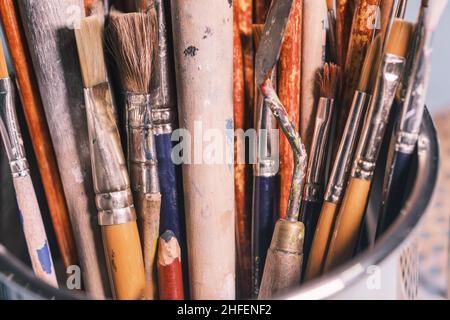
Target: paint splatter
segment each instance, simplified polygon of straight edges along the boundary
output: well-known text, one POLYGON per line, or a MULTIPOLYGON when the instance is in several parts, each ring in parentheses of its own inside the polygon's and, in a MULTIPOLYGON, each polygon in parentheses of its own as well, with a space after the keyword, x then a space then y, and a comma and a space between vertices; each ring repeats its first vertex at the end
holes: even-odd
POLYGON ((184 50, 184 54, 187 58, 187 56, 191 56, 192 57, 196 55, 197 51, 198 51, 200 50, 196 47, 194 46, 190 46, 188 47, 184 50))
POLYGON ((44 272, 48 273, 46 274, 51 274, 52 272, 52 260, 50 254, 50 252, 47 241, 45 241, 44 245, 41 249, 37 249, 38 258, 44 272))
POLYGON ((228 0, 229 7, 231 8, 232 6, 232 2, 233 4, 232 0, 228 0))

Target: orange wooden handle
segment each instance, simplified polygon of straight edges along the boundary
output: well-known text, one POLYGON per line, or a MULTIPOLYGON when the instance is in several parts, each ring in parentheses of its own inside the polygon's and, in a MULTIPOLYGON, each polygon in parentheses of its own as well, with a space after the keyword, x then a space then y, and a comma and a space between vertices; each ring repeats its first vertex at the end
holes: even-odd
POLYGON ((324 272, 328 271, 340 265, 348 260, 352 257, 357 242, 360 226, 363 218, 370 189, 371 181, 364 180, 360 179, 352 178, 349 183, 348 187, 341 206, 339 212, 324 267, 324 272))
POLYGON ((137 225, 136 221, 124 224, 102 226, 102 232, 105 252, 108 263, 110 278, 115 293, 115 297, 120 300, 129 300, 144 299, 146 284, 142 252, 137 225))
POLYGON ((326 256, 328 245, 332 234, 338 207, 336 204, 328 202, 324 202, 317 226, 312 244, 304 277, 305 282, 321 275, 326 256))
POLYGON ((23 34, 15 6, 13 0, 4 0, 0 2, 0 13, 6 38, 9 48, 15 72, 25 116, 32 142, 50 213, 52 220, 57 242, 65 268, 71 265, 78 265, 78 260, 75 243, 64 194, 54 151, 40 98, 36 80, 26 45, 26 41, 23 34))

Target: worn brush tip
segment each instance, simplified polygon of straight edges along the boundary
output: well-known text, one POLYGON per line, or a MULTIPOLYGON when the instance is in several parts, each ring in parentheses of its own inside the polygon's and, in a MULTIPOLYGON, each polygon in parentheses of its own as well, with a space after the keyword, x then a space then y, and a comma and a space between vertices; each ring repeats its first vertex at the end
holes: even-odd
POLYGON ((86 88, 90 88, 96 85, 107 81, 107 74, 104 57, 103 46, 103 27, 102 18, 96 15, 94 15, 81 19, 78 28, 75 29, 75 33, 78 52, 82 76, 84 85, 86 88))
POLYGON ((402 57, 406 57, 407 52, 408 52, 410 36, 411 36, 414 26, 412 23, 401 19, 395 19, 392 26, 386 46, 385 51, 387 54, 391 54, 396 55, 402 57))
POLYGON ((358 87, 358 91, 364 92, 371 93, 376 77, 377 73, 376 71, 378 66, 378 63, 381 57, 382 53, 382 35, 378 34, 372 42, 367 53, 363 66, 358 87))
POLYGON ((5 78, 9 77, 7 65, 4 51, 3 44, 2 40, 0 38, 0 78, 5 78))
POLYGON ((320 91, 320 96, 326 98, 330 99, 334 99, 336 96, 339 83, 340 73, 340 68, 336 64, 330 63, 331 64, 326 63, 324 67, 323 73, 319 75, 320 91))
POLYGON ((259 46, 259 45, 262 35, 264 27, 264 24, 253 24, 252 27, 253 40, 254 42, 255 49, 256 51, 259 46))
POLYGON ((110 14, 107 35, 108 46, 116 63, 121 79, 123 89, 128 92, 144 94, 150 93, 151 78, 155 48, 157 47, 156 18, 156 14, 154 10, 150 10, 146 12, 121 13, 116 11, 110 14))

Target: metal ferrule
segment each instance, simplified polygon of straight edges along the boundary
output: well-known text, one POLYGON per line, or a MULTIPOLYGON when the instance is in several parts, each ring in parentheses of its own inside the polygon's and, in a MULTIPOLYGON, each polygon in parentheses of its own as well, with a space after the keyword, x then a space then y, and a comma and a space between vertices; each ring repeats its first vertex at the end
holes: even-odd
POLYGON ((155 0, 154 3, 158 24, 157 32, 158 36, 158 49, 155 56, 154 63, 154 71, 152 75, 152 83, 151 100, 152 110, 153 130, 155 135, 166 134, 171 134, 174 128, 176 109, 176 94, 173 77, 174 73, 172 69, 173 65, 167 36, 168 32, 167 28, 164 4, 164 0, 155 0))
POLYGON ((366 111, 371 99, 371 95, 361 91, 356 91, 353 100, 346 124, 333 165, 325 193, 324 200, 331 203, 338 204, 342 201, 351 167, 351 163, 354 154, 358 136, 366 111))
POLYGON ((16 114, 14 96, 14 86, 10 78, 0 79, 0 130, 4 143, 11 170, 13 177, 23 177, 29 175, 29 165, 26 156, 20 129, 16 114))
POLYGON ((145 194, 152 194, 160 192, 155 141, 153 130, 151 108, 151 95, 129 93, 125 93, 125 98, 126 110, 128 161, 131 183, 131 187, 134 192, 145 194))
POLYGON ((323 200, 324 184, 324 172, 327 150, 334 101, 335 100, 321 97, 318 102, 315 124, 308 162, 308 167, 306 175, 306 180, 303 200, 317 202, 323 200))
POLYGON ((294 156, 294 165, 293 176, 290 189, 290 193, 286 215, 286 220, 291 221, 297 221, 299 216, 301 202, 307 163, 307 154, 303 143, 300 136, 289 118, 282 104, 277 95, 270 78, 267 78, 262 84, 260 88, 267 104, 277 120, 284 134, 291 146, 294 156))
POLYGON ((431 41, 432 35, 425 31, 423 20, 422 18, 416 28, 413 41, 413 52, 408 59, 405 78, 408 82, 406 87, 402 93, 403 98, 396 139, 395 150, 402 153, 411 154, 414 150, 419 136, 425 105, 426 92, 427 90, 430 65, 431 45, 431 41))
POLYGON ((386 54, 383 58, 378 74, 378 77, 373 95, 358 146, 352 171, 352 177, 365 180, 372 180, 376 162, 385 132, 390 112, 398 85, 400 82, 405 63, 405 59, 396 55, 386 54))
POLYGON ((109 84, 105 82, 98 85, 92 88, 85 88, 84 92, 86 107, 89 138, 94 189, 96 196, 95 200, 98 211, 98 221, 100 225, 110 225, 126 223, 136 220, 136 216, 125 159, 123 153, 120 140, 119 132, 117 127, 109 84))
MULTIPOLYGON (((277 120, 271 111, 269 106, 259 89, 258 91, 256 101, 255 118, 256 138, 256 142, 254 145, 254 159, 256 160, 254 166, 254 175, 257 176, 269 177, 277 175, 279 170, 279 133, 277 127, 277 120)), ((276 70, 272 74, 272 81, 276 80, 275 79, 276 70)))

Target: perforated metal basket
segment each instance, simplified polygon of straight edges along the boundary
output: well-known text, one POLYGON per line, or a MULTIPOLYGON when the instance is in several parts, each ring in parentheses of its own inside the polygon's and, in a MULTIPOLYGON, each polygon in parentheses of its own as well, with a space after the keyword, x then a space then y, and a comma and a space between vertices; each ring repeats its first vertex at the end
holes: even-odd
MULTIPOLYGON (((344 266, 318 279, 304 285, 279 298, 284 299, 413 299, 417 297, 419 273, 418 246, 418 235, 422 219, 432 194, 436 181, 438 166, 438 145, 436 132, 430 116, 426 111, 416 155, 416 160, 411 172, 411 177, 409 185, 409 195, 400 216, 395 223, 370 249, 366 250, 344 266)), ((35 278, 31 270, 16 258, 7 252, 6 248, 0 245, 0 297, 11 299, 73 299, 83 297, 64 289, 58 290, 48 286, 35 278)), ((379 203, 379 194, 375 191, 371 192, 371 203, 379 203)), ((369 204, 368 217, 377 209, 369 204)), ((381 169, 380 174, 376 175, 376 180, 380 181, 383 175, 381 169)))

